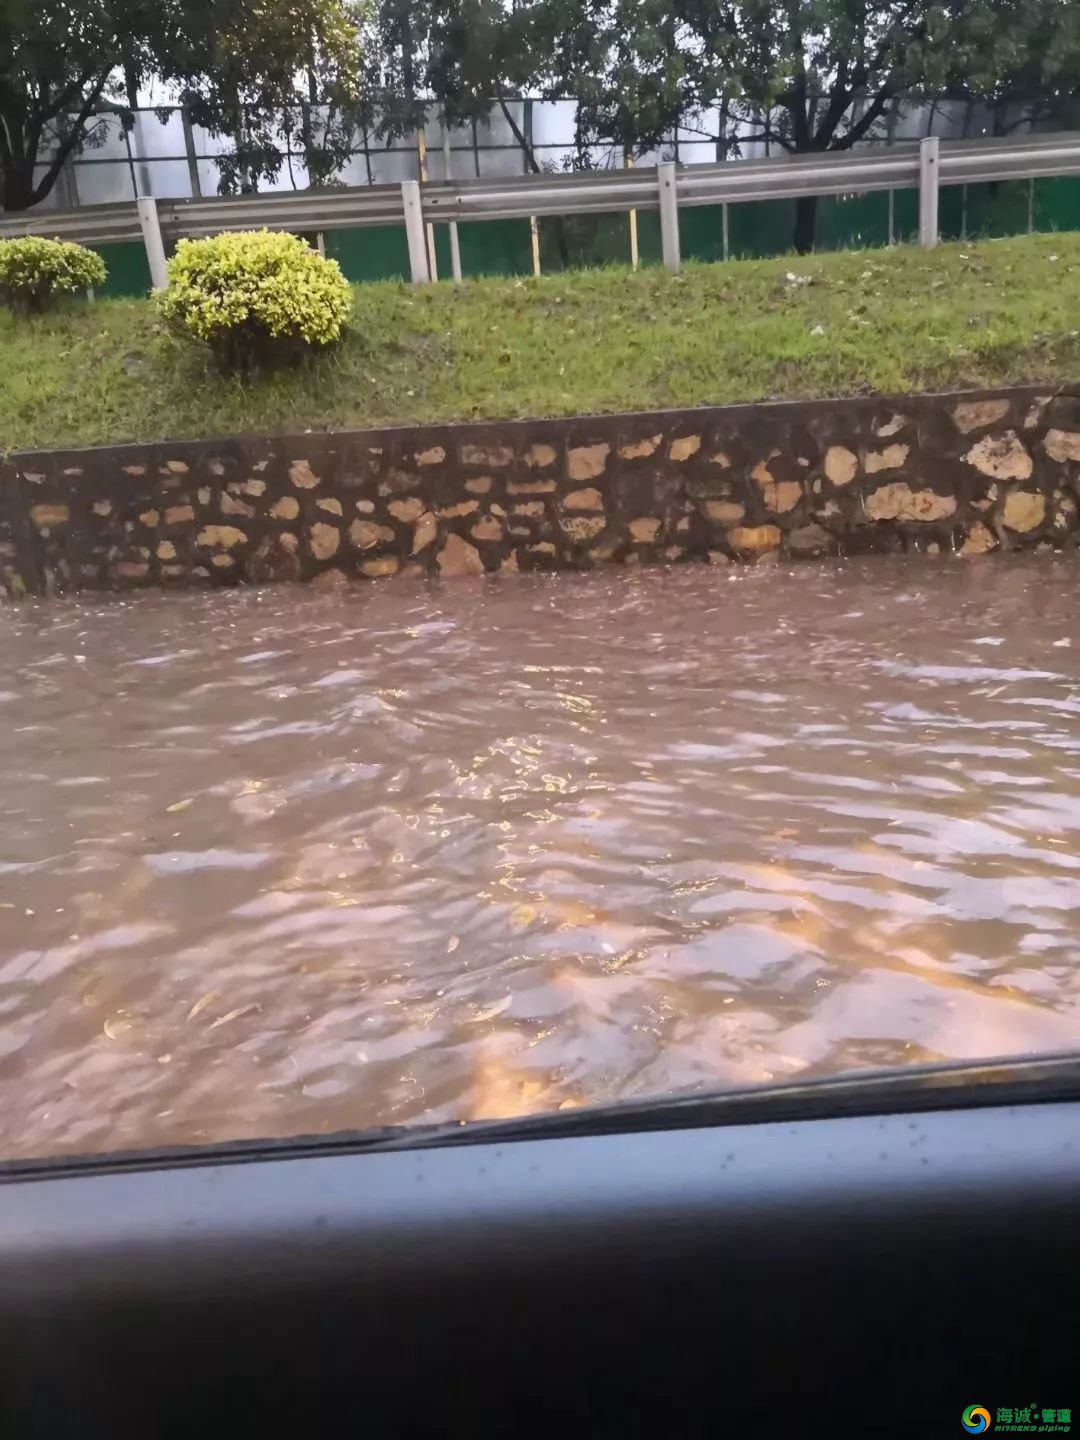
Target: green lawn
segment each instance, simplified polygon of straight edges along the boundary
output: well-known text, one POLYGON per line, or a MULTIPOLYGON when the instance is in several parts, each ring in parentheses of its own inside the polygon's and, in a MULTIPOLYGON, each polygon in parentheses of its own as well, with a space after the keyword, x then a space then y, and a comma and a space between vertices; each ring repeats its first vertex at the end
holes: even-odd
POLYGON ((395 282, 356 287, 354 328, 342 347, 298 372, 246 383, 222 376, 202 353, 163 334, 149 301, 101 301, 26 321, 0 312, 0 451, 232 433, 647 409, 750 401, 1080 379, 1080 235, 1058 234, 943 247, 931 253, 909 248, 688 266, 682 274, 607 269, 533 280, 494 279, 412 288, 395 282))

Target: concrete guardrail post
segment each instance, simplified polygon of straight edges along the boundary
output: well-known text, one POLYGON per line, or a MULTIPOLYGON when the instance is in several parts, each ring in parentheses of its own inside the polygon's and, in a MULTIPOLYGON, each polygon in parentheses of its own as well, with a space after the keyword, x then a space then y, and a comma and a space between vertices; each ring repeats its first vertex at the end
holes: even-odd
POLYGON ((151 197, 141 197, 136 200, 138 216, 149 266, 152 288, 157 291, 168 289, 168 277, 166 257, 160 226, 156 200, 151 197))
POLYGON ((919 236, 921 247, 934 248, 939 241, 939 173, 940 145, 938 137, 927 137, 920 142, 919 170, 919 236))
POLYGON ((658 165, 659 206, 663 263, 666 268, 677 272, 681 266, 676 169, 674 162, 666 162, 658 165))
POLYGON ((424 226, 419 182, 412 180, 404 180, 401 186, 412 281, 416 283, 427 283, 430 279, 428 252, 424 226))

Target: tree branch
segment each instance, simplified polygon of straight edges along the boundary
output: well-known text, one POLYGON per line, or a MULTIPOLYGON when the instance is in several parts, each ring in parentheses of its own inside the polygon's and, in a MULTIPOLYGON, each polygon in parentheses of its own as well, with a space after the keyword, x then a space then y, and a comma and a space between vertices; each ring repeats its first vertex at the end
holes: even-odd
POLYGON ((41 180, 31 191, 31 204, 37 204, 48 195, 67 160, 84 140, 86 124, 97 105, 100 98, 100 93, 93 93, 84 103, 77 115, 71 129, 67 135, 61 138, 59 145, 41 180))
POLYGON ((896 93, 892 87, 885 86, 857 122, 830 147, 835 150, 845 150, 850 148, 860 140, 881 117, 896 93))
POLYGON ((525 161, 534 174, 540 174, 540 167, 536 160, 534 152, 513 115, 506 99, 500 82, 496 82, 496 96, 502 112, 510 128, 515 140, 522 150, 525 161))

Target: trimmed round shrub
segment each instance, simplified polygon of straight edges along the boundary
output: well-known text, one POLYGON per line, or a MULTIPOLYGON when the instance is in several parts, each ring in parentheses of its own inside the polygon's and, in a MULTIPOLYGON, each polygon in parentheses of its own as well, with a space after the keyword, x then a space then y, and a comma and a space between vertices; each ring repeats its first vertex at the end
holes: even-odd
POLYGON ((291 362, 336 343, 342 335, 352 310, 352 292, 337 263, 327 260, 295 235, 265 231, 221 234, 210 238, 181 241, 168 267, 169 288, 157 297, 161 312, 173 332, 208 345, 225 367, 244 371, 291 362))
POLYGON ((38 313, 44 310, 56 295, 75 294, 104 285, 107 271, 103 261, 97 254, 75 243, 32 236, 0 240, 0 300, 11 308, 22 313, 38 313))

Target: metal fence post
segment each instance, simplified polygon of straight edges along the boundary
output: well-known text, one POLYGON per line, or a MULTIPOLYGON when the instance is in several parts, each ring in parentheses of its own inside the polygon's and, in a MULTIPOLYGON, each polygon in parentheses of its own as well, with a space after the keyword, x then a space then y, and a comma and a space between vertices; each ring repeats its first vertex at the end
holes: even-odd
POLYGON ((149 266, 152 287, 155 291, 168 289, 168 277, 166 257, 160 226, 156 200, 151 197, 139 197, 136 202, 138 215, 149 266))
POLYGON ((190 115, 186 107, 181 107, 181 118, 189 180, 192 198, 202 198, 202 192, 193 127, 190 115))
POLYGON ((424 226, 419 182, 412 180, 404 180, 401 185, 405 224, 407 237, 412 281, 416 283, 428 282, 430 278, 427 247, 424 226))
POLYGON ((937 245, 939 238, 939 163, 940 147, 938 137, 927 137, 920 141, 919 174, 919 236, 921 247, 932 248, 937 245))
MULTIPOLYGON (((631 268, 635 271, 639 268, 639 250, 638 213, 636 209, 631 209, 629 213, 629 231, 631 268)), ((632 151, 624 148, 624 168, 632 169, 634 165, 634 157, 632 151)))
MULTIPOLYGON (((452 220, 449 225, 449 233, 452 277, 455 283, 460 283, 462 279, 462 271, 458 223, 452 220)), ((449 127, 444 119, 442 126, 442 143, 444 162, 444 179, 449 183, 452 178, 452 163, 449 127)))
MULTIPOLYGON (((429 222, 425 228, 428 259, 428 278, 433 281, 438 281, 438 271, 434 225, 429 222)), ((426 138, 423 126, 417 130, 417 144, 419 179, 423 185, 429 181, 426 138)))
POLYGON ((681 265, 677 190, 676 185, 676 165, 672 162, 665 162, 658 165, 659 205, 663 262, 666 268, 678 271, 681 265))

